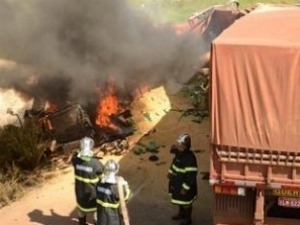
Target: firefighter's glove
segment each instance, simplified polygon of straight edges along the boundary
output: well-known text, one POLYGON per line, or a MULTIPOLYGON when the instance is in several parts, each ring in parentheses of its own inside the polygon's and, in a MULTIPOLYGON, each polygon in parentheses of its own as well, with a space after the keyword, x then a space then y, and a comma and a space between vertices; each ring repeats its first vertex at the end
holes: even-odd
POLYGON ((170 151, 171 154, 176 154, 174 153, 178 152, 178 150, 176 146, 177 145, 172 145, 170 151))

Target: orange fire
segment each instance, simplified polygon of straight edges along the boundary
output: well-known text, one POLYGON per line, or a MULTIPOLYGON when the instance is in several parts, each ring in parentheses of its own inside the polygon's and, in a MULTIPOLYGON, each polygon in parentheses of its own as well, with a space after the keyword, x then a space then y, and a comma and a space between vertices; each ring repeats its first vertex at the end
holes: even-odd
POLYGON ((45 106, 44 111, 48 113, 52 113, 58 111, 58 105, 57 105, 53 102, 47 101, 45 106))
POLYGON ((119 102, 115 92, 113 82, 108 82, 107 85, 105 92, 102 94, 101 98, 97 107, 97 111, 96 124, 100 126, 101 127, 110 127, 114 128, 114 127, 111 123, 111 121, 110 116, 119 112, 119 102))

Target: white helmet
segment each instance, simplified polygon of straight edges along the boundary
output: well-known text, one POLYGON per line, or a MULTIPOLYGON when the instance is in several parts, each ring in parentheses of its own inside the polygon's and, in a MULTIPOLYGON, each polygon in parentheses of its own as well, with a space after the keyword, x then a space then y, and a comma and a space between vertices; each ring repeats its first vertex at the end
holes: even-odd
POLYGON ((116 174, 118 173, 120 165, 119 167, 119 164, 117 162, 111 159, 107 161, 104 166, 104 176, 102 180, 103 183, 108 183, 115 184, 117 183, 117 179, 116 174))
POLYGON ((181 145, 183 145, 187 148, 190 148, 191 146, 191 137, 187 134, 181 134, 177 139, 177 143, 181 145))
POLYGON ((78 157, 92 157, 93 155, 94 142, 92 138, 88 137, 85 137, 80 140, 80 151, 78 155, 78 157))

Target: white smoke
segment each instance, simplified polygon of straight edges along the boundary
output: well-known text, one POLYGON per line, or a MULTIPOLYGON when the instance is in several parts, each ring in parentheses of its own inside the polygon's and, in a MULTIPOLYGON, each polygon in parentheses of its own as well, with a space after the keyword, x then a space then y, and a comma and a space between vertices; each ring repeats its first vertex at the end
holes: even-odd
POLYGON ((32 105, 32 99, 27 101, 23 98, 15 91, 11 89, 9 90, 5 90, 0 88, 0 127, 9 124, 13 124, 17 126, 20 126, 19 121, 17 115, 18 115, 22 123, 22 120, 24 113, 26 109, 31 109, 32 105), (8 110, 12 110, 15 115, 15 116, 8 113, 8 110))

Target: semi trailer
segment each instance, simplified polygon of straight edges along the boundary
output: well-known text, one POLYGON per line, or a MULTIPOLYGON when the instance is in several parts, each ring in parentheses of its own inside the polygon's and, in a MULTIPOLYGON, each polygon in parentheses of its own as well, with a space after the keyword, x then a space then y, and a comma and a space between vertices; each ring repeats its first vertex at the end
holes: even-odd
POLYGON ((214 194, 213 211, 214 225, 293 225, 300 224, 300 100, 300 7, 283 5, 270 5, 260 4, 247 14, 237 20, 212 41, 210 63, 210 174, 209 181, 214 194))

